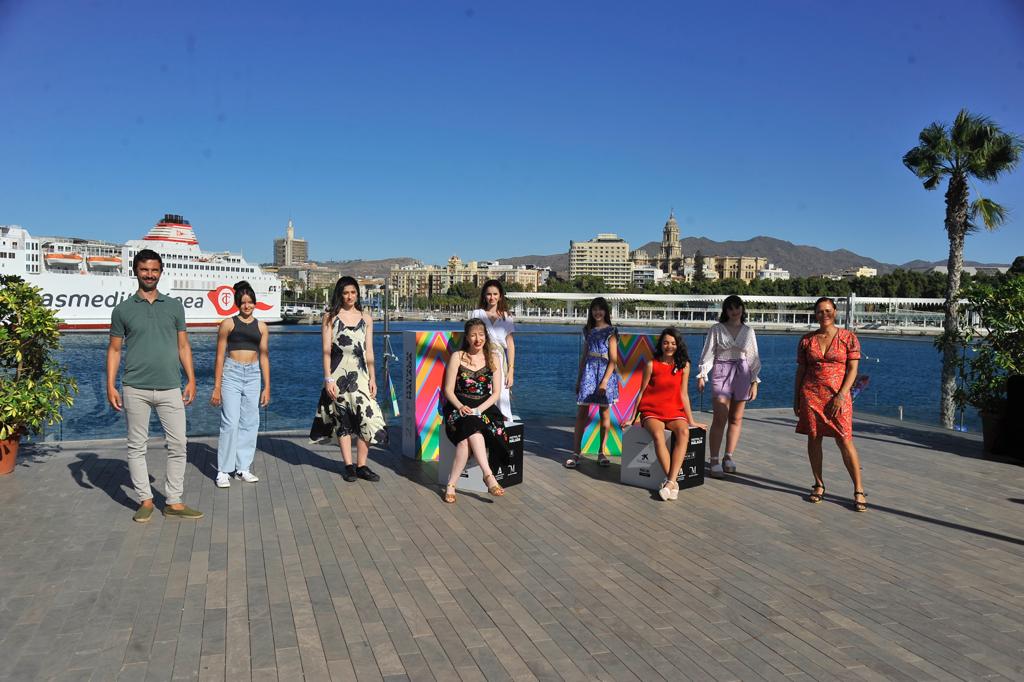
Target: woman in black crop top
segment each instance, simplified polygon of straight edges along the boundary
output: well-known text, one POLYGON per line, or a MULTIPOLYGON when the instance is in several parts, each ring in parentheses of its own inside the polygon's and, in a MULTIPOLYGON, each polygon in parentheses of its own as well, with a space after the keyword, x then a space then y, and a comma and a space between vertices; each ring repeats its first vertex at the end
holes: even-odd
POLYGON ((214 384, 211 405, 221 406, 221 421, 218 448, 218 470, 216 485, 222 488, 229 488, 232 472, 243 481, 254 483, 260 480, 250 470, 254 458, 259 424, 259 408, 270 402, 270 380, 267 324, 254 318, 256 299, 254 290, 246 281, 235 284, 235 301, 240 314, 222 321, 218 331, 214 384))

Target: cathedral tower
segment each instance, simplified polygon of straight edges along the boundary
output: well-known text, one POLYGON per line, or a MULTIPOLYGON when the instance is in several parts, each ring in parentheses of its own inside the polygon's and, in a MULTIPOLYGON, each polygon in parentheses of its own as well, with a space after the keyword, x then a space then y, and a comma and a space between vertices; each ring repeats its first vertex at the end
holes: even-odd
POLYGON ((682 255, 680 241, 679 225, 674 216, 674 209, 663 227, 663 237, 658 257, 658 265, 667 273, 674 272, 682 268, 682 255))

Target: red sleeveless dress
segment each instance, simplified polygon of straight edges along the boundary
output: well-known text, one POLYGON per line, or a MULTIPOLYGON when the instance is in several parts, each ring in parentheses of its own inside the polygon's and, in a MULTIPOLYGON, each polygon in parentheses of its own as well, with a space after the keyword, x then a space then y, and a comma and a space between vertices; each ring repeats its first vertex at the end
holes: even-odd
POLYGON ((654 359, 650 360, 652 372, 650 380, 638 407, 642 419, 654 418, 667 423, 674 420, 687 418, 681 395, 683 377, 685 376, 683 370, 673 371, 675 367, 654 359))

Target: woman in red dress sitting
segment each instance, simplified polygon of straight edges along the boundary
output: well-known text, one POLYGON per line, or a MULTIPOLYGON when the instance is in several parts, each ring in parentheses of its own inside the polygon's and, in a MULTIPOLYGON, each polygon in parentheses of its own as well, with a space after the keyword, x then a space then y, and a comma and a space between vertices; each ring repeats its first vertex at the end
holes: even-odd
POLYGON ((703 424, 694 422, 687 389, 690 366, 686 344, 680 332, 675 327, 668 327, 662 331, 651 360, 645 364, 641 386, 637 401, 637 411, 629 423, 641 420, 644 427, 651 435, 659 462, 667 477, 658 492, 662 500, 677 500, 679 488, 677 480, 689 441, 689 426, 704 428, 703 424), (675 445, 670 454, 665 439, 665 429, 670 430, 675 437, 675 445))
POLYGON ((826 436, 834 437, 854 485, 854 509, 859 512, 867 511, 866 496, 862 488, 859 458, 852 439, 852 401, 850 390, 856 378, 861 351, 858 339, 853 332, 835 327, 836 306, 832 298, 822 297, 817 300, 814 307, 819 329, 803 336, 798 347, 793 409, 798 419, 795 432, 808 435, 807 451, 815 483, 806 499, 817 504, 824 498, 825 488, 822 476, 822 439, 826 436))

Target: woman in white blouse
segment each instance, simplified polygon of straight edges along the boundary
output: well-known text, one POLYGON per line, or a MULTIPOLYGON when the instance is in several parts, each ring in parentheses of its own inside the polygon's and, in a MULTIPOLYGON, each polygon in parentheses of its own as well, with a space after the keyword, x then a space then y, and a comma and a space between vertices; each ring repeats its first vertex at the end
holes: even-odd
POLYGON ((713 398, 713 418, 710 435, 711 462, 710 475, 717 478, 736 471, 734 456, 741 430, 744 410, 747 402, 756 399, 761 365, 754 330, 745 324, 746 318, 745 306, 740 296, 732 295, 725 298, 719 321, 708 332, 700 359, 698 378, 698 390, 702 392, 710 372, 713 398), (726 424, 727 428, 724 460, 719 464, 719 453, 726 424))
POLYGON ((484 321, 488 338, 495 348, 495 353, 499 355, 501 372, 504 379, 498 405, 506 423, 511 422, 513 418, 510 403, 510 391, 514 382, 515 356, 515 347, 513 336, 515 325, 512 314, 508 310, 504 288, 500 280, 494 279, 486 281, 482 288, 478 308, 469 314, 470 319, 477 318, 484 321))

